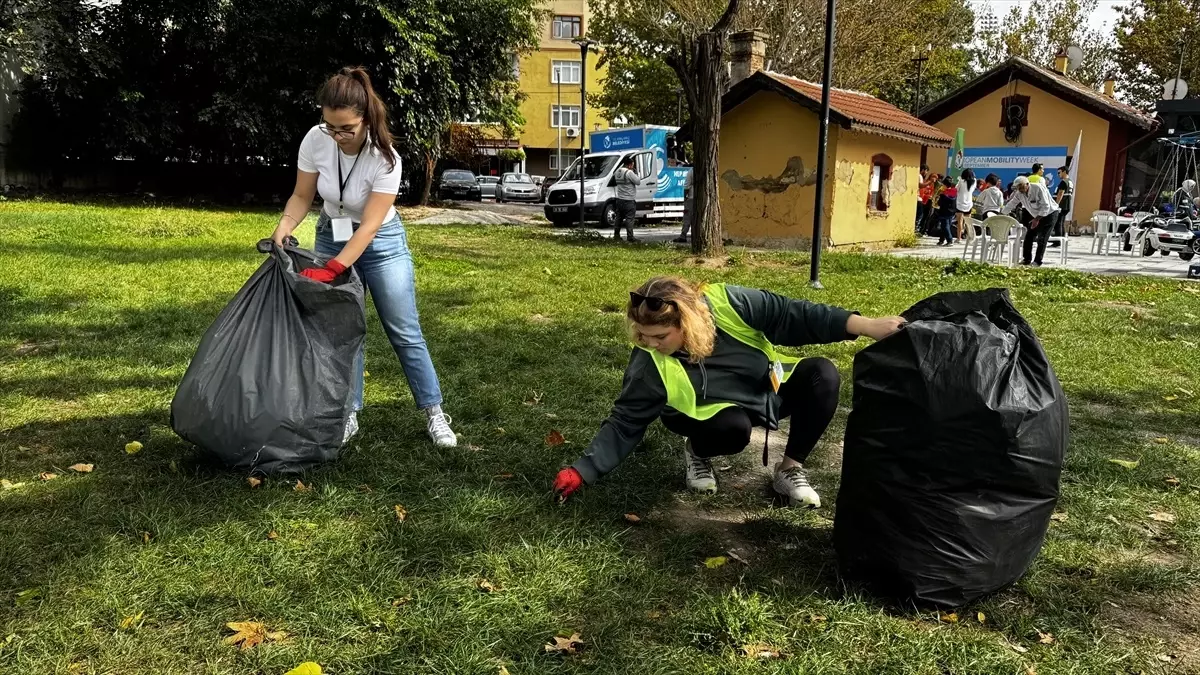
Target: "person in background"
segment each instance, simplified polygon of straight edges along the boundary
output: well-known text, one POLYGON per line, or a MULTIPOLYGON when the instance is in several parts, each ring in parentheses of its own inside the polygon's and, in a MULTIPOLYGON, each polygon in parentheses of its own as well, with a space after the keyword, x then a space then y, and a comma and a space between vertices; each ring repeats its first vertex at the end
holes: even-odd
POLYGON ((695 172, 694 168, 688 173, 684 189, 684 199, 683 222, 680 236, 674 239, 673 242, 684 244, 689 242, 688 237, 694 215, 693 177, 695 172))
POLYGON ((927 179, 929 195, 927 202, 927 211, 921 227, 921 234, 927 236, 940 235, 940 222, 937 210, 938 201, 943 190, 942 179, 940 175, 936 173, 931 173, 927 179))
MULTIPOLYGON (((416 406, 427 414, 427 431, 436 446, 447 448, 457 445, 450 418, 442 411, 443 396, 418 316, 413 263, 404 227, 394 205, 401 183, 402 164, 393 146, 386 106, 373 89, 367 70, 360 68, 344 68, 325 82, 316 95, 323 120, 307 132, 299 148, 295 188, 271 238, 280 249, 306 216, 318 192, 324 201, 316 227, 316 252, 329 260, 323 268, 305 269, 300 274, 314 282, 331 283, 353 266, 366 284, 386 334, 401 363, 416 406)), ((346 423, 344 442, 358 431, 357 412, 363 408, 364 355, 360 350, 356 364, 353 412, 346 423)))
POLYGON ((623 223, 627 234, 627 241, 636 242, 633 232, 633 228, 637 210, 636 198, 637 194, 637 186, 640 180, 634 168, 636 161, 634 156, 630 155, 623 160, 622 165, 614 174, 614 178, 617 188, 617 194, 615 202, 617 218, 615 227, 614 240, 619 242, 623 223))
POLYGON ((972 212, 974 207, 973 193, 976 187, 977 182, 973 171, 969 168, 962 171, 956 187, 956 202, 955 229, 958 239, 963 239, 963 231, 972 212))
POLYGON ((999 186, 1001 181, 998 175, 991 173, 985 177, 984 182, 985 187, 980 194, 980 211, 983 216, 983 220, 1000 213, 1003 208, 1005 200, 1003 192, 999 186))
POLYGON ((915 232, 922 233, 925 220, 929 210, 929 201, 932 194, 933 181, 931 179, 931 173, 927 164, 920 164, 920 174, 921 180, 918 191, 918 197, 915 226, 915 232))
POLYGON ((1014 182, 1014 190, 1001 212, 1006 215, 1019 205, 1029 214, 1032 219, 1024 240, 1021 265, 1041 266, 1048 239, 1061 213, 1058 203, 1052 198, 1044 183, 1031 183, 1027 177, 1018 177, 1014 182), (1036 256, 1031 262, 1031 251, 1035 238, 1038 245, 1036 256))
MULTIPOLYGON (((1056 222, 1055 230, 1051 236, 1059 237, 1063 236, 1066 224, 1064 221, 1067 215, 1071 213, 1074 187, 1069 178, 1069 166, 1063 166, 1058 169, 1059 181, 1055 189, 1055 200, 1059 207, 1060 215, 1056 222)), ((1061 241, 1054 241, 1053 246, 1061 246, 1061 241)))
POLYGON ((1028 181, 1033 184, 1045 182, 1044 175, 1044 166, 1040 163, 1036 163, 1032 165, 1030 176, 1028 176, 1028 181))
POLYGON ((938 197, 937 212, 939 240, 937 246, 949 246, 954 243, 955 237, 953 229, 957 212, 957 191, 952 177, 946 176, 942 181, 942 190, 938 197))
POLYGON ((793 347, 853 340, 862 335, 879 341, 899 331, 905 323, 902 317, 867 318, 842 308, 787 298, 768 291, 723 284, 694 284, 677 277, 654 277, 629 294, 625 320, 634 345, 625 371, 621 393, 582 457, 559 472, 551 485, 562 501, 616 468, 639 445, 648 427, 660 417, 667 429, 686 438, 682 457, 688 489, 715 494, 718 488, 711 457, 737 454, 749 445, 753 426, 777 429, 780 418, 793 418, 783 458, 773 468, 773 489, 796 507, 820 508, 820 497, 809 484, 803 464, 826 430, 838 407, 840 376, 834 363, 822 357, 798 359, 777 353, 775 345, 793 347))

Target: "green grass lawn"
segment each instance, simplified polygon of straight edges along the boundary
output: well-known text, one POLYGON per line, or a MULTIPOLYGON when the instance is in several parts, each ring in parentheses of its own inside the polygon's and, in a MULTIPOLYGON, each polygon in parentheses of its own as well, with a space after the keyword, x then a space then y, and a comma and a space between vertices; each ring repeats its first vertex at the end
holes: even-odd
MULTIPOLYGON (((0 203, 0 473, 9 485, 0 491, 0 673, 280 673, 311 660, 333 673, 649 673, 1109 673, 1196 672, 1200 667, 1200 564, 1199 294, 1182 282, 966 267, 946 276, 940 263, 857 255, 826 256, 823 292, 808 289, 805 256, 733 252, 727 266, 701 266, 672 248, 602 244, 521 228, 413 227, 422 320, 461 442, 455 450, 434 450, 374 313, 369 319, 367 400, 362 432, 341 462, 303 475, 310 492, 276 479, 252 490, 245 477, 207 467, 169 428, 168 404, 206 327, 262 260, 253 245, 273 228, 273 213, 100 206, 32 201, 0 203), (1043 340, 1070 400, 1072 437, 1060 508, 1041 556, 1025 580, 955 618, 894 611, 838 583, 831 544, 832 510, 802 512, 774 507, 754 450, 732 462, 716 498, 684 494, 679 440, 655 424, 640 451, 604 481, 562 507, 552 503, 547 486, 556 471, 581 453, 617 393, 628 350, 619 311, 628 289, 659 272, 758 286, 876 314, 896 313, 936 291, 1004 285, 1043 340), (286 638, 243 651, 222 642, 236 621, 259 621, 286 638), (542 645, 577 631, 586 644, 574 655, 548 654, 542 645), (757 643, 780 651, 780 659, 750 659, 741 648, 757 643), (747 560, 709 569, 702 563, 733 548, 747 560), (543 439, 556 429, 568 443, 551 448, 543 439), (80 462, 96 465, 90 474, 69 471, 80 462), (134 439, 145 449, 125 454, 134 439)), ((833 358, 843 372, 842 410, 814 459, 814 481, 831 505, 837 490, 840 438, 850 397, 850 367, 859 342, 806 350, 833 358)))

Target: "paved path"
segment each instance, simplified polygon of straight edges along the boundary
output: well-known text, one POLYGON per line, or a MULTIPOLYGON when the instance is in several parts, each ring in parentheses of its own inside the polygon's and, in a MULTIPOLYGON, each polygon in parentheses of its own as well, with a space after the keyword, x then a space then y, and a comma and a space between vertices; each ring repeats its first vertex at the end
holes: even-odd
MULTIPOLYGON (((1078 236, 1069 238, 1068 252, 1065 268, 1083 272, 1113 275, 1137 275, 1186 279, 1189 263, 1182 260, 1176 255, 1164 257, 1157 253, 1148 257, 1133 255, 1129 252, 1118 251, 1119 246, 1113 244, 1109 255, 1092 254, 1090 250, 1092 240, 1090 236, 1078 236)), ((922 238, 918 247, 911 249, 897 249, 887 252, 895 256, 941 259, 962 258, 964 250, 963 243, 943 248, 937 247, 935 238, 922 238)), ((1064 267, 1060 262, 1060 250, 1056 248, 1047 248, 1044 258, 1045 267, 1064 267)))

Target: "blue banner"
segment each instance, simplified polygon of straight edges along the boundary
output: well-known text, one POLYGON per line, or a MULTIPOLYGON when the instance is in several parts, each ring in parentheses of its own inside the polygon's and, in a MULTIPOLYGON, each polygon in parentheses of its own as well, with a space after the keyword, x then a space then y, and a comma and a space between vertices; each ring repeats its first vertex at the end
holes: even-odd
MULTIPOLYGON (((1000 147, 964 147, 963 152, 963 168, 971 168, 981 185, 988 173, 995 173, 1001 180, 1001 188, 1005 190, 1018 175, 1030 175, 1033 163, 1041 163, 1044 168, 1045 184, 1052 194, 1058 182, 1057 168, 1067 164, 1068 150, 1066 146, 1020 147, 1002 146, 1000 147)), ((952 154, 948 152, 948 167, 953 160, 952 154)), ((957 181, 958 175, 952 177, 957 181)))
POLYGON ((590 137, 591 143, 590 152, 605 152, 638 149, 645 147, 644 129, 639 127, 634 128, 593 132, 590 137))

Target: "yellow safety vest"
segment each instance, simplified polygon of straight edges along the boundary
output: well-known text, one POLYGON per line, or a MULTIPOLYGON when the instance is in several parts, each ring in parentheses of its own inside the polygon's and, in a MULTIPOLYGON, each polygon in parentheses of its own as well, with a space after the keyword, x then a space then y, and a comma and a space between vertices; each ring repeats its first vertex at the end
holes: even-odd
MULTIPOLYGON (((708 301, 715 325, 735 339, 764 353, 771 363, 779 362, 783 368, 782 382, 787 382, 800 359, 778 353, 775 347, 762 332, 749 326, 735 310, 729 300, 725 284, 709 284, 704 287, 703 292, 708 301)), ((709 419, 722 410, 737 405, 729 402, 698 404, 695 389, 682 363, 678 358, 662 354, 658 351, 641 347, 650 354, 666 389, 668 406, 690 418, 703 421, 709 419)))

